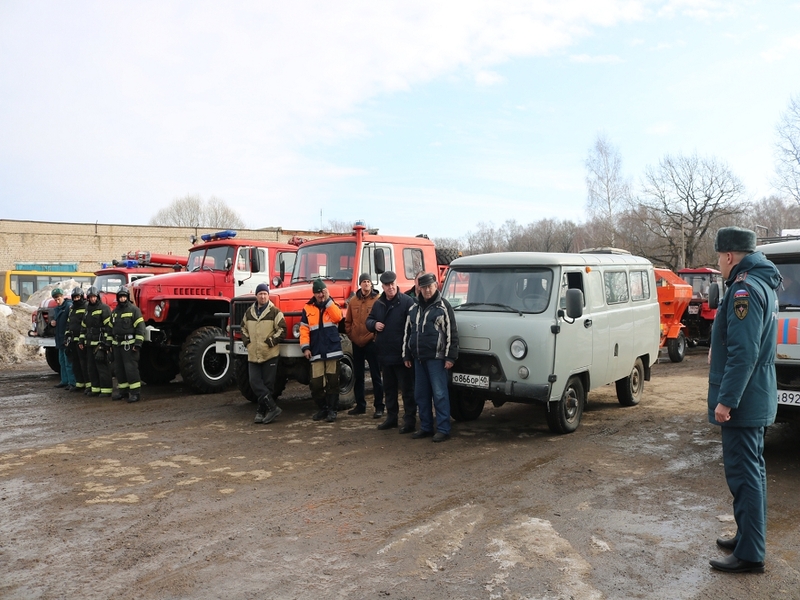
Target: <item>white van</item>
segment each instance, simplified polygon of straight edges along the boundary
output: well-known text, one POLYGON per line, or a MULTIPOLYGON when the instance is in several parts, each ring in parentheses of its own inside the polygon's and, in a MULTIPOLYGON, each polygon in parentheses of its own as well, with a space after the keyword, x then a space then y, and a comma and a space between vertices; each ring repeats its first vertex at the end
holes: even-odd
POLYGON ((651 366, 658 360, 660 336, 659 308, 653 266, 648 260, 628 254, 582 254, 509 252, 462 257, 452 262, 441 293, 454 307, 460 346, 459 358, 452 370, 450 386, 451 414, 457 420, 475 420, 489 399, 496 407, 508 402, 534 403, 546 406, 548 427, 555 433, 572 433, 579 425, 588 391, 615 381, 618 400, 624 406, 639 404, 645 380, 649 380, 651 366))

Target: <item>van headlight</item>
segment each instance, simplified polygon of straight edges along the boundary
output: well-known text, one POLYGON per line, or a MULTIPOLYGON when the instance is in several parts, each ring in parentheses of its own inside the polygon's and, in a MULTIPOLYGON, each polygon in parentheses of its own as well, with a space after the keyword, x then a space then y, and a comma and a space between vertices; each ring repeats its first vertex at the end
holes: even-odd
POLYGON ((527 346, 525 342, 521 338, 517 338, 511 342, 510 349, 511 355, 516 359, 521 360, 526 356, 527 352, 527 346))
POLYGON ((300 335, 300 323, 298 322, 293 325, 292 330, 292 334, 295 339, 299 339, 300 335))

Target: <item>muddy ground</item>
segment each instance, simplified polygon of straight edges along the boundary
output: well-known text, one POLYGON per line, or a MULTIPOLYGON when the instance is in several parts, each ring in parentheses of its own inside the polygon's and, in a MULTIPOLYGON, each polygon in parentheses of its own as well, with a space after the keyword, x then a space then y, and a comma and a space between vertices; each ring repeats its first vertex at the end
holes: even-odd
POLYGON ((714 546, 715 537, 733 533, 730 499, 722 472, 719 431, 705 422, 706 370, 704 352, 695 349, 682 364, 657 364, 639 407, 621 408, 610 386, 592 392, 579 431, 565 436, 550 435, 542 411, 525 405, 487 406, 478 421, 454 424, 452 439, 442 445, 378 430, 370 414, 355 417, 342 414, 334 424, 311 422, 313 407, 304 388, 292 385, 280 402, 284 412, 273 425, 254 425, 254 407, 233 391, 218 395, 187 395, 178 383, 145 389, 143 402, 131 405, 52 389, 57 380, 41 360, 7 368, 0 375, 0 597, 7 599, 56 598, 232 598, 559 599, 800 598, 800 433, 785 424, 769 429, 766 447, 770 495, 767 573, 734 576, 713 572, 706 561, 723 553, 714 546))

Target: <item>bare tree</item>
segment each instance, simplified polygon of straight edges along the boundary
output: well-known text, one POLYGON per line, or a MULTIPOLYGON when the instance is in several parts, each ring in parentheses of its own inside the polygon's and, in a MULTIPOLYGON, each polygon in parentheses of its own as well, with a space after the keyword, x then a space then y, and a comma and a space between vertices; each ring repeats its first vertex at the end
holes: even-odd
POLYGON ((800 203, 800 95, 791 98, 787 109, 782 115, 776 128, 777 140, 775 145, 776 161, 776 186, 781 190, 789 194, 796 202, 800 203))
POLYGON ((734 217, 744 209, 744 186, 726 164, 714 158, 701 158, 694 154, 690 156, 665 156, 656 167, 647 167, 642 184, 640 206, 636 213, 650 238, 657 241, 657 246, 645 256, 663 261, 671 267, 683 268, 687 264, 694 265, 695 254, 704 242, 712 236, 712 227, 718 227, 726 218, 734 217))
POLYGON ((747 212, 748 221, 747 226, 756 231, 759 236, 780 236, 783 230, 800 228, 800 205, 790 200, 774 196, 769 196, 751 204, 747 212))
POLYGON ((244 228, 245 224, 242 218, 221 199, 214 196, 210 197, 207 203, 198 195, 188 195, 182 198, 177 198, 168 206, 158 211, 149 221, 149 225, 157 225, 183 227, 240 228, 244 228))
POLYGON ((622 172, 622 158, 620 152, 607 138, 604 134, 598 134, 594 146, 590 149, 585 165, 587 170, 586 181, 588 194, 587 199, 587 211, 602 227, 604 234, 598 245, 609 246, 616 246, 617 228, 616 217, 625 207, 630 197, 630 185, 628 180, 622 172))

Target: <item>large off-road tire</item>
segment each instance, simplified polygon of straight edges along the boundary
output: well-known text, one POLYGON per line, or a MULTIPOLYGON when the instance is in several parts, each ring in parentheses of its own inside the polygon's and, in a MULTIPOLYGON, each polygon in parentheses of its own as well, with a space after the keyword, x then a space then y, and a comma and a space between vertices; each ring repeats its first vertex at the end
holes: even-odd
POLYGON ((549 428, 553 433, 560 434, 570 433, 576 430, 580 423, 585 404, 586 398, 584 387, 582 381, 579 377, 574 376, 569 379, 560 400, 556 402, 550 402, 547 408, 547 423, 549 428))
POLYGON ((454 260, 459 257, 459 250, 455 248, 436 248, 436 252, 437 264, 442 265, 448 265, 454 260))
POLYGON ((477 419, 482 412, 485 404, 485 399, 478 395, 452 388, 450 390, 450 413, 452 418, 457 421, 471 421, 477 419))
POLYGON ((180 351, 180 372, 185 383, 195 391, 201 393, 216 393, 224 391, 230 384, 234 376, 231 357, 230 353, 217 354, 216 349, 216 338, 224 336, 222 329, 212 326, 206 326, 198 329, 188 336, 180 351))
POLYGON ((179 368, 177 362, 177 357, 174 351, 167 348, 160 348, 146 342, 142 347, 139 363, 139 371, 141 380, 150 385, 162 385, 168 383, 174 379, 179 372, 179 368))
POLYGON ((48 365, 55 373, 60 374, 61 370, 59 361, 59 357, 58 348, 54 347, 45 347, 45 357, 48 365))
POLYGON ((242 395, 249 401, 254 403, 258 401, 257 395, 253 390, 250 384, 248 360, 246 356, 238 356, 234 358, 234 374, 237 386, 242 395))
POLYGON ((685 356, 687 344, 686 338, 683 332, 681 330, 677 338, 669 339, 667 343, 668 354, 670 358, 671 362, 677 363, 682 362, 685 356))
POLYGON ((631 371, 630 375, 615 382, 617 395, 619 403, 624 406, 633 406, 639 404, 642 395, 644 384, 644 368, 641 358, 637 358, 631 371))
POLYGON ((355 362, 353 356, 352 343, 346 335, 340 335, 343 355, 339 362, 339 382, 340 390, 339 405, 339 410, 344 410, 350 408, 355 404, 354 384, 354 366, 355 362))

